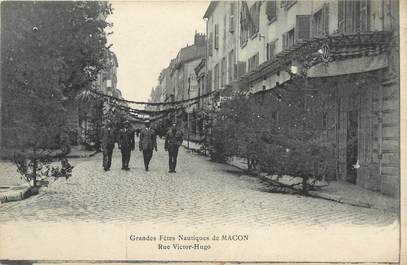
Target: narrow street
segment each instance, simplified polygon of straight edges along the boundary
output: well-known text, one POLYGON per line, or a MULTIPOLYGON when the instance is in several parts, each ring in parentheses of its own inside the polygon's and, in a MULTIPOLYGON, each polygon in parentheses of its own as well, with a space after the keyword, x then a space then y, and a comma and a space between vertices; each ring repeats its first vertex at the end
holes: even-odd
POLYGON ((394 213, 346 205, 320 199, 306 198, 300 196, 270 193, 266 182, 254 177, 247 176, 232 166, 210 162, 207 157, 201 156, 181 148, 176 174, 169 174, 167 155, 163 149, 162 140, 158 147, 158 152, 154 152, 149 172, 145 172, 141 152, 137 151, 132 152, 130 171, 122 171, 119 150, 115 147, 111 171, 105 173, 101 165, 102 155, 98 154, 92 158, 82 159, 72 159, 71 163, 75 166, 73 176, 66 181, 62 179, 50 184, 48 188, 43 188, 39 195, 17 202, 12 202, 0 205, 0 222, 13 222, 17 221, 40 222, 80 221, 109 223, 113 222, 136 223, 142 222, 157 223, 207 224, 238 224, 264 226, 279 224, 322 226, 335 224, 348 225, 385 225, 393 223, 398 216, 394 213))

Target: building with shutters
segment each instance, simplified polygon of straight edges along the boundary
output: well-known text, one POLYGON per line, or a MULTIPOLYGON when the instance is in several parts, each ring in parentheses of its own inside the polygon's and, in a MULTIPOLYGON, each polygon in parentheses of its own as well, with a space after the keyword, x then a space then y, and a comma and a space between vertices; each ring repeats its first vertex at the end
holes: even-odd
POLYGON ((400 138, 399 107, 399 17, 398 2, 391 0, 360 0, 344 1, 340 0, 296 1, 282 1, 257 1, 211 2, 204 16, 207 20, 208 52, 206 64, 208 91, 226 88, 235 78, 238 89, 256 93, 281 87, 297 86, 330 91, 335 94, 335 100, 328 103, 332 105, 331 111, 321 116, 321 141, 336 144, 336 165, 334 178, 350 182, 365 188, 394 196, 399 196, 400 170, 399 142, 400 138), (301 81, 295 81, 295 76, 302 76, 301 81))
POLYGON ((212 91, 222 90, 226 88, 235 86, 238 75, 238 70, 237 59, 238 53, 237 49, 238 45, 238 9, 239 1, 211 1, 204 15, 204 19, 206 20, 206 27, 208 39, 206 63, 206 83, 207 92, 212 91))

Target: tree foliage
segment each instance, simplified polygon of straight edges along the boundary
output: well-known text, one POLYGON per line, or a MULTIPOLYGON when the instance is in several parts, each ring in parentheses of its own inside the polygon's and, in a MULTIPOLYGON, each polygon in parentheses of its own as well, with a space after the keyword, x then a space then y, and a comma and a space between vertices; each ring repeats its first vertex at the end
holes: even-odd
POLYGON ((320 177, 335 173, 325 170, 331 168, 334 160, 334 149, 331 143, 322 137, 330 128, 331 124, 327 115, 332 112, 332 104, 326 104, 332 100, 333 95, 332 91, 307 91, 303 89, 290 90, 278 88, 268 92, 249 96, 238 94, 229 101, 223 103, 220 110, 215 117, 211 141, 212 157, 216 160, 224 160, 234 156, 246 158, 249 170, 260 170, 280 176, 289 175, 303 178, 306 182, 309 178, 320 177))
POLYGON ((104 67, 107 53, 106 29, 110 25, 106 22, 106 18, 112 11, 111 6, 106 2, 61 2, 57 1, 31 2, 7 1, 1 3, 1 13, 2 41, 1 45, 2 77, 1 87, 2 91, 2 143, 3 147, 16 148, 21 150, 30 149, 36 154, 35 150, 59 147, 59 137, 66 129, 66 100, 73 99, 78 92, 85 88, 89 87, 99 71, 104 67))

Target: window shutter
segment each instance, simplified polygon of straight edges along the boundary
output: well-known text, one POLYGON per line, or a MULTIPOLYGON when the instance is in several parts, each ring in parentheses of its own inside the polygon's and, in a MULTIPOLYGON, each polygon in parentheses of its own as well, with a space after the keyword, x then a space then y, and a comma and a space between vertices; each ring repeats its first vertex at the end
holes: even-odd
POLYGON ((208 55, 211 56, 213 55, 213 34, 212 31, 209 35, 208 44, 208 55))
POLYGON ((235 31, 235 22, 234 17, 232 14, 229 19, 229 32, 232 33, 235 31))
POLYGON ((360 30, 361 32, 365 32, 369 30, 370 25, 369 24, 369 13, 370 1, 368 0, 361 0, 360 5, 360 30))
POLYGON ((207 84, 206 85, 207 92, 213 91, 212 90, 212 71, 210 70, 208 70, 206 81, 207 84))
POLYGON ((287 36, 287 33, 283 33, 282 38, 282 46, 284 51, 287 47, 287 38, 286 40, 287 36))
POLYGON ((277 15, 277 5, 275 0, 271 1, 267 1, 266 4, 266 14, 267 18, 270 22, 274 21, 277 15))
POLYGON ((323 18, 323 30, 326 35, 329 35, 329 3, 325 3, 323 7, 323 12, 322 10, 323 18))
POLYGON ((354 30, 354 4, 357 2, 351 1, 344 1, 345 9, 344 13, 345 13, 344 19, 345 27, 345 32, 353 32, 354 30))
POLYGON ((215 24, 215 35, 214 44, 214 48, 217 49, 219 48, 219 28, 218 24, 215 24))
POLYGON ((295 42, 302 40, 306 40, 310 39, 310 33, 311 16, 309 15, 297 15, 296 18, 295 37, 295 42))
POLYGON ((343 0, 339 0, 338 3, 338 28, 339 32, 345 32, 345 1, 343 0))

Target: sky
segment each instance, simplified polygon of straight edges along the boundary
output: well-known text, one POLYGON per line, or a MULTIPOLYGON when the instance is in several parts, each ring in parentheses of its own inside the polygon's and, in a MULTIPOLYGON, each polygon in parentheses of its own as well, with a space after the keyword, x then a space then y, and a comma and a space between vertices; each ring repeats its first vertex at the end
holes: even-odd
POLYGON ((181 1, 176 2, 160 1, 149 2, 145 1, 112 1, 113 13, 108 20, 113 23, 112 29, 113 34, 109 36, 109 42, 113 45, 111 49, 116 54, 119 66, 117 70, 118 87, 121 91, 124 98, 130 100, 147 101, 150 95, 151 89, 158 84, 158 77, 161 70, 169 65, 171 59, 175 58, 180 48, 185 47, 187 44, 192 45, 195 31, 205 33, 206 27, 203 16, 209 4, 209 1, 191 1, 187 2, 181 1))

